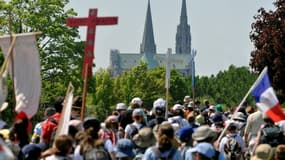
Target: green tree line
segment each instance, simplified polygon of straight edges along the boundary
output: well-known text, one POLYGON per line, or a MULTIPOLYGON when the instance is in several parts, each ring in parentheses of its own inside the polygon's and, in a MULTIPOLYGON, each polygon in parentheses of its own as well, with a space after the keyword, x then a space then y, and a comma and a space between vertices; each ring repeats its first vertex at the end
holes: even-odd
MULTIPOLYGON (((85 42, 79 40, 79 35, 78 28, 66 27, 66 21, 67 17, 77 16, 77 13, 71 8, 66 7, 70 0, 52 0, 48 1, 36 0, 9 0, 11 1, 0 0, 0 34, 20 33, 42 31, 41 35, 37 36, 41 66, 42 88, 41 98, 39 110, 39 114, 33 118, 35 121, 42 118, 42 112, 46 106, 52 105, 53 100, 58 96, 64 96, 69 82, 72 82, 75 88, 75 95, 81 95, 83 88, 83 80, 81 75, 84 47, 85 42)), ((278 0, 274 3, 276 10, 267 12, 263 8, 258 11, 252 26, 252 31, 249 36, 255 46, 250 64, 254 70, 254 74, 248 67, 238 67, 231 65, 226 71, 220 71, 217 75, 203 76, 196 76, 195 99, 202 101, 206 98, 213 104, 220 103, 230 107, 238 104, 256 79, 258 72, 262 70, 264 66, 268 66, 270 78, 273 86, 277 91, 278 97, 284 97, 284 62, 284 53, 285 49, 284 36, 284 0, 278 0)), ((132 98, 137 96, 143 99, 145 107, 150 109, 154 100, 160 97, 165 98, 165 70, 162 66, 152 70, 147 70, 146 64, 142 63, 137 66, 117 77, 110 77, 110 69, 99 69, 88 81, 88 95, 87 100, 88 110, 88 114, 93 114, 97 116, 101 119, 112 111, 116 103, 121 102, 128 104, 132 98)), ((171 72, 169 105, 174 104, 177 100, 182 100, 185 95, 192 95, 191 77, 185 78, 173 69, 171 72)), ((11 80, 8 80, 9 90, 9 95, 7 99, 9 106, 2 114, 6 121, 12 120, 14 114, 13 110, 14 102, 12 86, 11 80)), ((4 59, 2 54, 0 54, 0 64, 2 64, 4 59)), ((252 97, 248 97, 248 103, 254 103, 252 97)), ((285 98, 281 98, 281 104, 285 98)))

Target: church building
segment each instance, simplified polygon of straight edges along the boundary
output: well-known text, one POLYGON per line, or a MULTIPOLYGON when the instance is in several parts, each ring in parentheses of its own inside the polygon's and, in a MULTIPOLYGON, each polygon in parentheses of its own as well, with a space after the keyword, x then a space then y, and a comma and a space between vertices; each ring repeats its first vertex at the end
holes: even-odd
MULTIPOLYGON (((167 62, 166 53, 157 53, 156 48, 154 37, 154 33, 153 29, 151 12, 150 1, 148 1, 147 11, 146 16, 144 29, 142 42, 140 45, 140 53, 120 53, 120 51, 116 49, 110 50, 110 61, 111 73, 113 76, 120 75, 124 71, 126 71, 135 66, 139 64, 140 61, 145 61, 148 65, 148 69, 152 69, 161 66, 165 67, 167 62)), ((191 49, 191 38, 190 27, 187 21, 187 15, 186 0, 182 0, 182 3, 180 19, 180 23, 177 27, 175 53, 170 53, 169 58, 168 56, 171 69, 175 69, 179 72, 185 77, 190 76, 192 72, 192 68, 191 64, 194 64, 194 59, 195 53, 191 49)), ((168 52, 171 52, 171 49, 168 49, 168 52)))

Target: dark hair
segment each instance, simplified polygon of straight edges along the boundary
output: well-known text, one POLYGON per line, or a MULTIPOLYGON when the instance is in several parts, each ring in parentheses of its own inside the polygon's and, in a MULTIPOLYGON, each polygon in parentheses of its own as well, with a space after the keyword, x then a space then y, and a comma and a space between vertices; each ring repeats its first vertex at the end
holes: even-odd
POLYGON ((270 118, 266 116, 266 117, 263 118, 263 119, 265 123, 274 124, 274 121, 270 118))
POLYGON ((57 110, 55 111, 61 113, 63 107, 64 97, 62 96, 60 96, 56 98, 54 104, 54 108, 57 110))
POLYGON ((70 136, 66 135, 60 135, 55 138, 55 143, 54 141, 56 149, 56 150, 55 154, 57 155, 66 156, 69 152, 72 147, 72 144, 73 140, 70 136))

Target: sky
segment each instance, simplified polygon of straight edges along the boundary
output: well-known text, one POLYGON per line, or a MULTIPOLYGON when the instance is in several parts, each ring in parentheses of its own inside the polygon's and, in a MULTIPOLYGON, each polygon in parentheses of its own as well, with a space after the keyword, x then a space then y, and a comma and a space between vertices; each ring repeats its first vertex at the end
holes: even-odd
MULTIPOLYGON (((252 42, 250 41, 249 36, 251 30, 251 25, 254 21, 253 17, 257 14, 257 10, 262 7, 268 10, 274 10, 273 0, 186 0, 187 7, 188 23, 190 27, 192 42, 191 47, 197 50, 197 55, 195 59, 196 67, 196 75, 205 76, 215 75, 220 71, 226 70, 232 64, 238 67, 245 66, 249 67, 250 54, 254 47, 252 42)), ((147 6, 148 0, 84 0, 84 2, 80 0, 71 0, 65 8, 72 8, 78 13, 78 17, 87 17, 89 8, 98 8, 98 16, 118 16, 118 24, 111 26, 97 26, 95 45, 95 58, 94 63, 96 64, 95 71, 101 68, 106 68, 109 66, 110 52, 111 49, 118 49, 122 53, 139 53, 144 27, 147 6)), ((175 40, 177 28, 179 22, 181 10, 182 0, 150 0, 155 41, 158 53, 166 53, 168 48, 172 48, 172 51, 175 52, 175 40)), ((79 27, 80 39, 85 41, 86 35, 86 27, 79 27)))

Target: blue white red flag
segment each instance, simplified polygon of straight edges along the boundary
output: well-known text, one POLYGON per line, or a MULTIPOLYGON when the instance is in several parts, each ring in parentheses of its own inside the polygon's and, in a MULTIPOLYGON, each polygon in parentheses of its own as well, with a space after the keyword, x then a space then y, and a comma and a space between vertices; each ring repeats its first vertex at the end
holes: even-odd
POLYGON ((256 102, 257 107, 264 113, 269 117, 275 122, 282 121, 280 120, 285 120, 285 114, 283 113, 282 108, 272 87, 270 83, 269 78, 267 71, 267 66, 262 72, 257 80, 255 84, 255 86, 252 92, 256 102))

